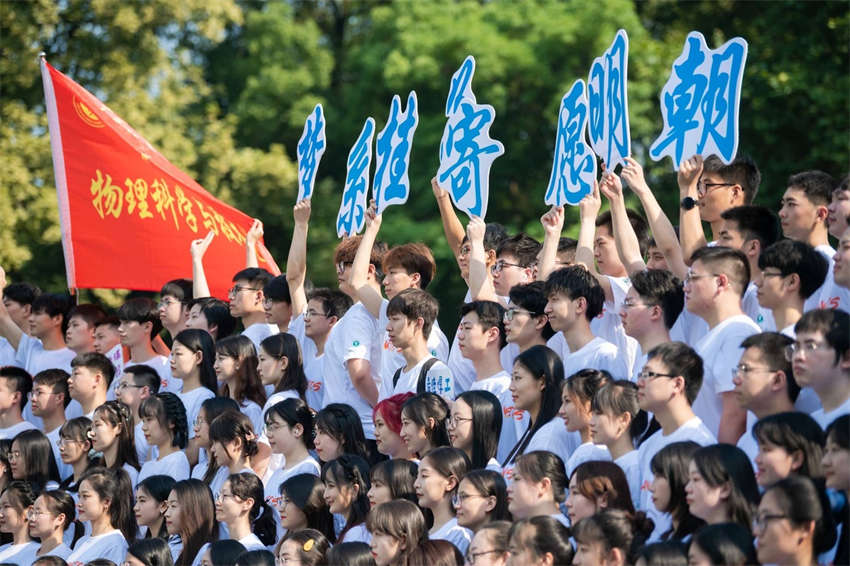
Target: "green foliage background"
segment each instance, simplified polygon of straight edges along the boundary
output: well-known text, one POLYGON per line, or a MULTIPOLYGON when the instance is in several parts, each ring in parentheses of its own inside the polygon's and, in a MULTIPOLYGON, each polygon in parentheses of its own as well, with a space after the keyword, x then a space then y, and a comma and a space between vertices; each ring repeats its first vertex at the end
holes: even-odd
MULTIPOLYGON (((544 194, 550 170, 557 111, 561 96, 576 78, 585 78, 592 59, 603 51, 621 26, 630 34, 629 105, 634 154, 641 162, 661 127, 658 94, 689 30, 700 30, 713 47, 736 35, 750 43, 743 90, 739 150, 756 158, 765 179, 755 202, 776 208, 788 174, 813 167, 846 175, 850 153, 850 4, 846 2, 791 2, 576 0, 411 1, 259 0, 0 0, 0 261, 12 280, 27 279, 58 291, 65 283, 52 167, 37 54, 45 50, 49 62, 101 98, 176 164, 194 176, 208 191, 265 222, 267 244, 283 269, 292 227, 291 209, 297 192, 294 150, 305 118, 317 101, 325 104, 328 147, 319 169, 309 243, 309 276, 318 284, 335 284, 331 255, 336 239, 334 226, 348 151, 368 115, 383 128, 392 94, 417 90, 421 113, 411 158, 412 195, 406 207, 393 207, 386 213, 381 236, 391 244, 419 239, 434 248, 439 273, 430 290, 441 300, 444 328, 452 329, 464 290, 444 238, 429 182, 438 166, 437 150, 444 123, 443 107, 451 74, 469 53, 478 59, 473 85, 478 100, 494 105, 498 116, 490 134, 504 143, 507 152, 491 168, 489 220, 539 236, 544 194)), ((649 178, 675 222, 677 193, 671 163, 645 163, 649 178)), ((113 305, 121 293, 97 291, 98 298, 113 305)), ((568 212, 568 231, 577 232, 575 211, 568 212)))

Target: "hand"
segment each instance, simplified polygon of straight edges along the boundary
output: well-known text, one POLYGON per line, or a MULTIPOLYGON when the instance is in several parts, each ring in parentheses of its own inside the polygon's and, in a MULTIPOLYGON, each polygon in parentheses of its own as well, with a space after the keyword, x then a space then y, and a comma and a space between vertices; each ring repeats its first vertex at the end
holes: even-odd
POLYGON ((625 157, 626 166, 621 169, 621 177, 627 184, 631 188, 633 192, 640 196, 640 194, 647 192, 650 190, 646 182, 643 170, 641 166, 637 161, 630 157, 625 157))
POLYGON ((202 260, 215 235, 211 229, 206 236, 202 239, 193 240, 190 246, 190 252, 193 260, 202 260))
POLYGON ((695 155, 682 163, 678 171, 677 179, 680 190, 684 197, 690 187, 695 186, 699 179, 703 171, 703 158, 699 155, 695 155))
POLYGON ((431 179, 431 183, 432 189, 436 199, 438 200, 449 197, 448 192, 440 186, 437 180, 436 176, 431 179))
POLYGON ((3 294, 3 290, 7 285, 7 283, 5 271, 1 265, 0 268, 0 296, 4 295, 3 294))
POLYGON ((376 233, 382 224, 382 214, 377 214, 377 206, 375 201, 373 198, 369 204, 365 213, 365 228, 368 229, 372 228, 376 233))
POLYGON ((622 185, 620 177, 615 174, 611 171, 606 173, 603 177, 600 187, 601 192, 604 194, 609 201, 622 200, 623 196, 622 185))
POLYGON ((553 206, 540 219, 542 225, 546 236, 560 237, 563 230, 564 220, 564 210, 563 206, 553 206))
POLYGON ((311 212, 311 198, 307 198, 297 202, 293 209, 293 214, 296 225, 301 225, 303 226, 308 224, 311 212))
POLYGON ((246 244, 249 246, 254 246, 264 235, 262 222, 258 219, 254 219, 253 223, 246 235, 246 244))
POLYGON ((474 216, 470 220, 467 226, 467 234, 470 244, 474 242, 483 242, 486 229, 486 224, 480 217, 474 216))
POLYGON ((598 183, 594 179, 593 190, 580 201, 579 206, 581 220, 595 221, 601 207, 601 200, 598 183))

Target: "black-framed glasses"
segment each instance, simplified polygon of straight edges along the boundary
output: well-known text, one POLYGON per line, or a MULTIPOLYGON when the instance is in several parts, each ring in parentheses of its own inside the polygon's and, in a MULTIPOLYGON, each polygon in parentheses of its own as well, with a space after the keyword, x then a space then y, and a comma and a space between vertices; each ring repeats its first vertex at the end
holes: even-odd
POLYGON ((504 549, 492 549, 492 550, 477 552, 468 552, 465 556, 465 562, 473 566, 478 558, 478 557, 494 553, 504 553, 507 551, 504 549))
POLYGON ((328 313, 322 313, 312 309, 309 309, 304 312, 304 318, 323 317, 328 317, 328 313))
POLYGON ((495 262, 491 267, 491 272, 495 274, 495 273, 499 273, 506 267, 514 267, 525 268, 525 266, 518 264, 507 262, 500 259, 495 262))
POLYGON ((765 528, 770 521, 784 519, 788 518, 788 516, 783 514, 766 514, 762 515, 758 515, 753 518, 753 530, 757 529, 761 530, 765 528))
POLYGON ((697 184, 697 191, 699 196, 704 196, 710 193, 714 189, 725 186, 731 186, 735 184, 731 183, 707 183, 700 179, 697 184))
POLYGON ((228 290, 228 295, 232 295, 234 296, 238 294, 243 291, 259 291, 262 289, 248 287, 244 287, 239 285, 236 285, 228 290))
POLYGON ((532 317, 536 316, 540 316, 540 313, 534 313, 525 309, 511 307, 504 312, 503 318, 505 322, 511 322, 517 314, 524 314, 528 315, 532 317))
POLYGON ((446 419, 445 424, 446 422, 446 428, 454 429, 460 424, 464 422, 472 421, 474 419, 465 417, 455 416, 449 415, 446 419))
POLYGON ((144 386, 133 384, 131 383, 119 382, 116 387, 116 391, 118 391, 129 388, 142 388, 146 386, 144 386))
POLYGON ((463 494, 455 493, 452 497, 452 505, 456 508, 463 504, 463 502, 469 499, 478 498, 485 498, 489 497, 484 495, 478 494, 463 494))
POLYGON ((637 377, 645 381, 655 379, 661 377, 673 378, 678 377, 678 374, 661 373, 647 370, 644 370, 639 373, 637 377))

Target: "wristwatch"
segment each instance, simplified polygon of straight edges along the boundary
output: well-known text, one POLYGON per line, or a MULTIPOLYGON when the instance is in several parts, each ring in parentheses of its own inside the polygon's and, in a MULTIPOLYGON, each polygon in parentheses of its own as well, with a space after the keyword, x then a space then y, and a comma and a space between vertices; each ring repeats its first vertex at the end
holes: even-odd
POLYGON ((682 199, 680 205, 683 210, 689 210, 693 209, 696 205, 696 200, 689 196, 682 199))

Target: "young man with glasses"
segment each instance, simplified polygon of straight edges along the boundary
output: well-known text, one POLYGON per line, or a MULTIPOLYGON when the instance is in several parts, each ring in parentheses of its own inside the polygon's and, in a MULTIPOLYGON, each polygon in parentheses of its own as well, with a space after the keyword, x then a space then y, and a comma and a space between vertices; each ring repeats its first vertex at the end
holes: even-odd
POLYGON ((795 326, 796 340, 786 350, 788 358, 792 364, 795 378, 801 387, 812 387, 821 402, 822 407, 810 415, 824 428, 839 416, 850 413, 850 330, 850 315, 842 310, 817 309, 805 313, 795 326))
POLYGON ((185 326, 188 317, 189 303, 193 296, 193 282, 188 279, 176 279, 167 282, 160 290, 159 314, 162 325, 173 339, 185 326))
MULTIPOLYGON (((152 299, 141 297, 130 299, 121 306, 117 313, 119 321, 118 331, 122 346, 128 348, 130 352, 129 360, 124 364, 124 369, 139 364, 144 364, 154 368, 160 377, 160 387, 163 391, 180 392, 182 387, 182 380, 172 377, 168 357, 157 353, 154 349, 152 343, 161 329, 161 321, 156 303, 152 299)), ((115 390, 118 380, 114 380, 110 386, 106 396, 109 401, 116 398, 115 390)))
POLYGON ((308 388, 305 396, 307 404, 313 409, 318 411, 324 407, 324 368, 323 363, 326 343, 331 330, 339 321, 353 304, 352 299, 341 291, 324 288, 312 290, 307 296, 307 310, 302 314, 305 339, 301 342, 304 371, 308 381, 308 388))
POLYGON ((66 408, 71 400, 68 390, 68 381, 69 375, 66 371, 59 369, 49 369, 38 373, 33 378, 33 389, 28 395, 33 415, 42 419, 43 425, 42 430, 50 441, 60 476, 63 481, 73 472, 72 467, 61 460, 58 444, 59 440, 59 430, 66 421, 66 408))
POLYGON ((653 458, 662 448, 676 442, 692 441, 703 446, 715 443, 716 439, 713 434, 693 411, 692 405, 702 385, 703 375, 703 361, 693 349, 681 342, 671 342, 660 345, 648 352, 648 359, 637 380, 639 405, 641 409, 652 413, 661 427, 641 444, 638 450, 638 456, 641 474, 640 500, 635 505, 654 521, 654 530, 649 542, 654 541, 670 527, 672 520, 669 513, 659 513, 652 501, 653 495, 651 488, 654 479, 650 464, 653 458))
POLYGON ((134 438, 135 446, 140 465, 151 458, 150 447, 145 439, 138 411, 140 405, 143 400, 159 393, 160 382, 158 375, 152 367, 144 364, 139 364, 125 368, 123 375, 117 380, 116 393, 116 399, 128 406, 134 425, 134 438))
MULTIPOLYGON (((800 387, 795 380, 790 362, 786 359, 785 350, 794 340, 785 335, 774 332, 766 332, 749 336, 740 344, 744 350, 736 367, 732 370, 735 395, 740 406, 754 415, 753 421, 775 414, 795 410, 794 403, 800 394, 800 387)), ((749 424, 748 428, 737 444, 749 457, 755 468, 755 459, 758 452, 758 445, 751 432, 753 422, 749 424)))
POLYGON ((278 326, 267 323, 264 305, 265 297, 262 290, 273 278, 272 274, 262 268, 246 268, 236 273, 233 277, 233 286, 228 292, 230 314, 241 321, 244 329, 242 333, 254 343, 255 349, 259 352, 260 344, 265 338, 279 332, 278 326))
POLYGON ((507 296, 514 286, 527 284, 534 280, 534 268, 537 262, 537 257, 542 245, 526 234, 521 233, 514 236, 509 237, 502 241, 497 250, 497 260, 491 267, 493 285, 497 296, 507 296))
POLYGON ((739 250, 717 246, 707 246, 696 251, 692 257, 693 261, 685 281, 684 289, 687 309, 692 313, 704 319, 709 328, 708 333, 692 345, 703 360, 705 368, 702 387, 693 405, 694 411, 721 442, 736 444, 746 427, 746 413, 740 406, 735 398, 732 371, 740 358, 742 351, 740 345, 745 338, 761 331, 755 322, 743 312, 741 305, 742 296, 750 280, 749 264, 745 255, 739 250))

